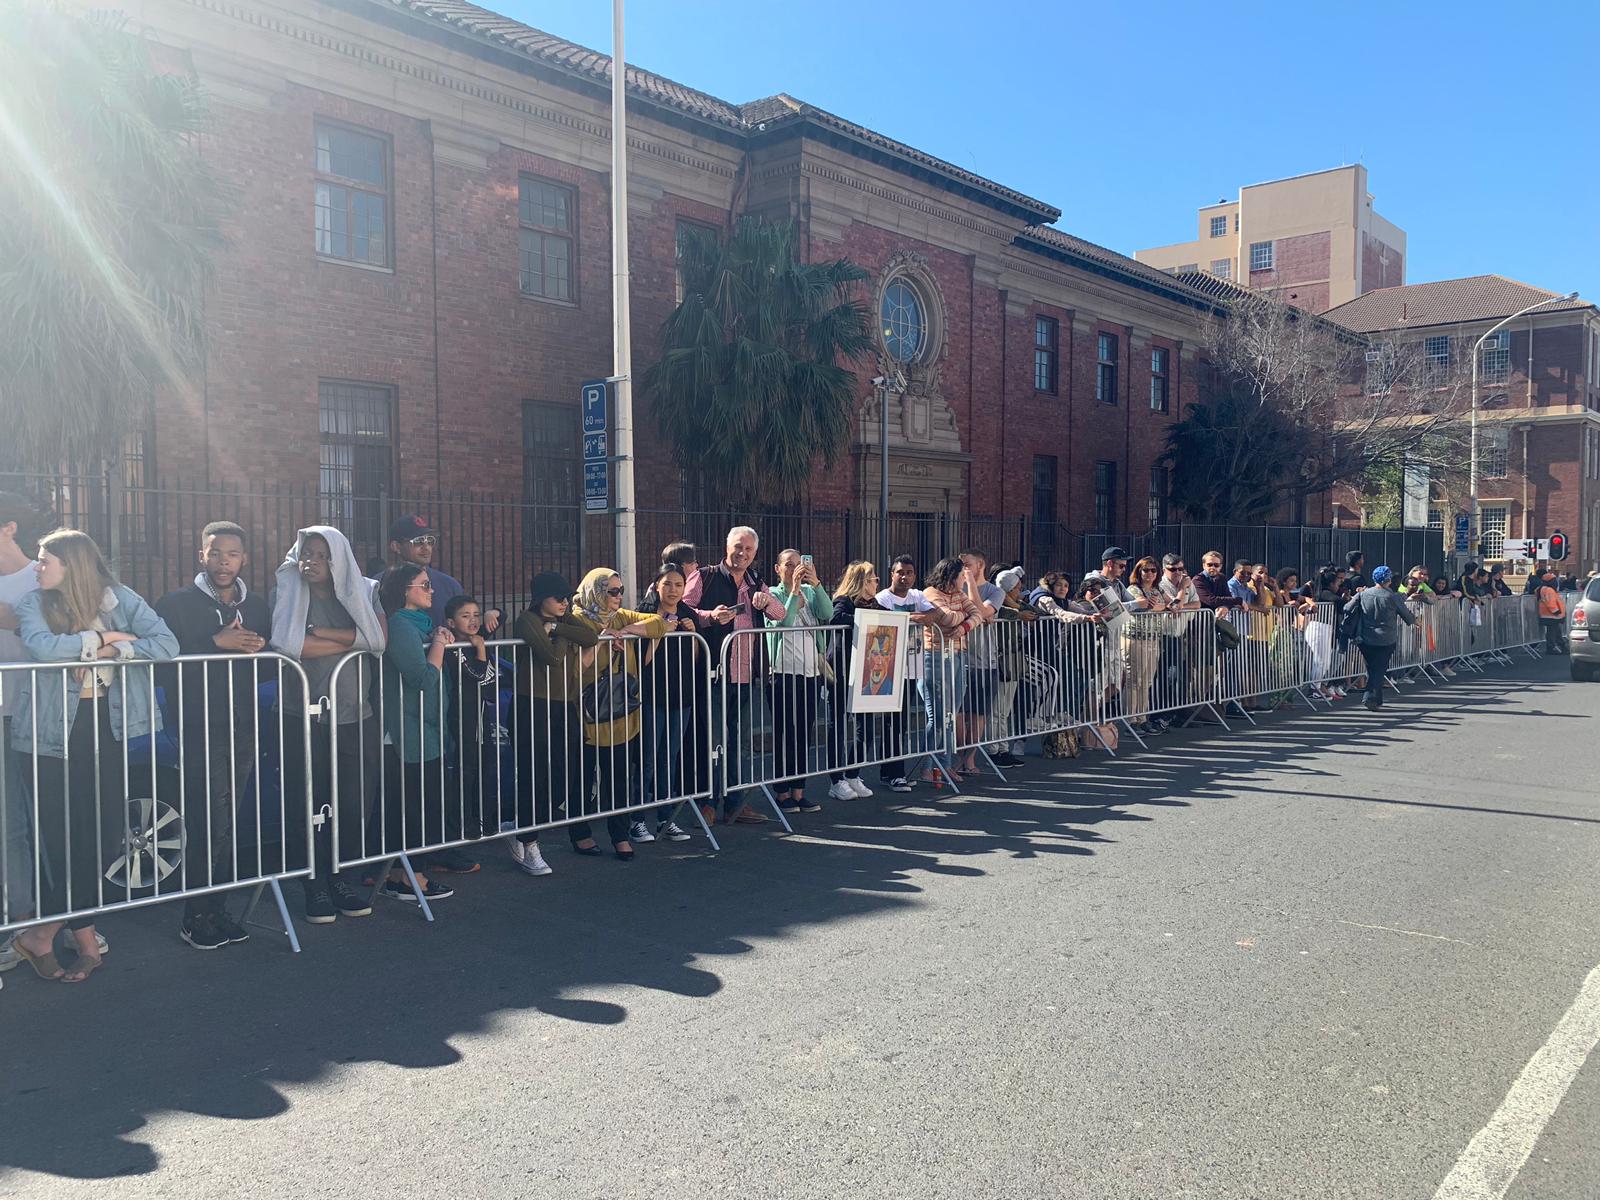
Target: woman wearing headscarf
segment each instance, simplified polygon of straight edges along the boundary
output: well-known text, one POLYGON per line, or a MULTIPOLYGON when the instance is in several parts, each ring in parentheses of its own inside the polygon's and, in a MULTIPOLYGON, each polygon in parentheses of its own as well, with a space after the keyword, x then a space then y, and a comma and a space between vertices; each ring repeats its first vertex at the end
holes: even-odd
POLYGON ((628 861, 634 857, 630 812, 643 803, 642 784, 645 774, 641 712, 642 704, 640 638, 659 640, 668 631, 661 616, 622 608, 624 589, 620 577, 609 567, 591 569, 580 584, 574 598, 575 617, 595 630, 599 639, 595 660, 583 670, 580 696, 585 740, 583 777, 586 789, 591 780, 596 785, 597 812, 606 814, 608 832, 618 859, 628 861))

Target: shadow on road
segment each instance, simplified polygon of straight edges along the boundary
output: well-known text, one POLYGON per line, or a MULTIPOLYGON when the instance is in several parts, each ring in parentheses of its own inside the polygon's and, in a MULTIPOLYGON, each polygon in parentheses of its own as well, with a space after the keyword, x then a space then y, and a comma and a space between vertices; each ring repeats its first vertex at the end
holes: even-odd
POLYGON ((557 876, 533 880, 516 872, 497 844, 482 847, 485 871, 463 880, 430 926, 411 908, 380 899, 373 918, 301 930, 305 953, 291 956, 280 937, 259 930, 247 946, 201 955, 178 942, 176 906, 115 917, 102 926, 114 946, 106 968, 82 988, 47 984, 13 970, 1 994, 0 1165, 83 1179, 152 1173, 160 1156, 137 1136, 150 1117, 170 1110, 243 1121, 278 1116, 290 1107, 282 1087, 318 1081, 346 1064, 372 1062, 427 1069, 458 1060, 450 1039, 491 1029, 500 1014, 533 1009, 565 1020, 606 1025, 627 1020, 625 1005, 582 995, 630 986, 698 999, 720 991, 719 959, 752 952, 759 943, 918 902, 924 874, 981 877, 986 856, 1025 859, 1113 851, 1121 823, 1158 820, 1165 810, 1233 799, 1266 775, 1300 774, 1308 793, 1365 802, 1338 792, 1327 756, 1387 756, 1418 730, 1450 730, 1517 694, 1554 687, 1549 663, 1458 682, 1450 688, 1407 692, 1379 717, 1356 711, 1278 713, 1255 728, 1178 730, 1114 761, 1092 752, 1073 762, 1030 763, 960 799, 930 792, 830 806, 791 839, 742 827, 728 831, 722 855, 661 844, 644 847, 632 865, 553 852, 557 876))

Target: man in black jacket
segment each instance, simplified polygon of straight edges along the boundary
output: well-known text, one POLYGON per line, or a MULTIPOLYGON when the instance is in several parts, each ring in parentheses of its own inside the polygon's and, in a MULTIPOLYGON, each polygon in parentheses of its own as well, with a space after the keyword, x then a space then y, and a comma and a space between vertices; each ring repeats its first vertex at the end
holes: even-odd
MULTIPOLYGON (((277 676, 267 663, 176 663, 160 672, 169 707, 176 713, 183 772, 181 792, 188 828, 188 848, 184 872, 185 888, 194 889, 233 881, 236 861, 240 874, 258 874, 260 847, 241 847, 235 835, 235 816, 240 795, 260 800, 258 787, 247 787, 258 763, 257 731, 273 718, 256 714, 258 685, 277 676)), ((214 522, 203 528, 199 553, 200 571, 191 585, 164 596, 154 607, 179 641, 180 655, 260 655, 271 634, 271 610, 264 596, 249 589, 240 575, 248 563, 247 534, 231 522, 214 522)), ((249 939, 247 932, 227 915, 223 892, 212 892, 187 899, 180 937, 196 949, 210 950, 249 939)))
MULTIPOLYGON (((721 693, 726 699, 726 747, 736 779, 749 777, 749 748, 740 746, 740 729, 748 721, 754 686, 764 672, 763 638, 750 634, 734 638, 735 631, 762 629, 771 620, 783 620, 785 605, 771 594, 753 565, 760 540, 755 530, 742 526, 729 530, 722 563, 700 568, 689 582, 683 601, 703 621, 713 670, 727 675, 721 693)), ((717 782, 724 822, 763 823, 767 818, 739 801, 741 788, 723 789, 720 777, 717 782)))

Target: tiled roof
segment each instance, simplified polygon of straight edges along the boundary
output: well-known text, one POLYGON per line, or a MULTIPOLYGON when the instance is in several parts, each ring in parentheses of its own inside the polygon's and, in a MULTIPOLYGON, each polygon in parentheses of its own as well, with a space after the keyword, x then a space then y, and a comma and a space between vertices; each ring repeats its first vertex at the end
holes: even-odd
POLYGON ((791 121, 807 120, 919 167, 936 172, 995 195, 1039 220, 1054 221, 1062 215, 1059 209, 971 172, 786 94, 779 94, 739 106, 744 118, 753 129, 765 123, 769 129, 791 121))
POLYGON ((1050 226, 1038 226, 1017 236, 1017 244, 1025 248, 1043 248, 1054 253, 1054 257, 1066 258, 1103 273, 1111 273, 1142 286, 1147 290, 1156 290, 1197 307, 1211 309, 1216 307, 1215 298, 1194 283, 1198 272, 1177 276, 1050 226))
MULTIPOLYGON (((629 92, 687 115, 748 134, 758 132, 758 126, 807 120, 901 161, 989 195, 1037 221, 1058 219, 1059 209, 852 122, 783 94, 739 106, 631 65, 626 76, 629 92)), ((609 88, 611 80, 611 57, 543 32, 463 0, 371 0, 376 3, 418 14, 609 88)))
MULTIPOLYGON (((1497 275, 1480 275, 1465 278, 1392 287, 1373 291, 1327 311, 1322 315, 1350 329, 1363 333, 1397 328, 1477 322, 1503 318, 1540 301, 1561 295, 1497 275)), ((1593 303, 1580 298, 1555 302, 1537 311, 1546 312, 1591 308, 1593 303)))
MULTIPOLYGON (((608 56, 532 28, 514 20, 462 0, 375 0, 443 23, 610 87, 612 62, 608 56)), ((629 90, 666 106, 703 119, 742 129, 745 123, 738 107, 715 97, 630 65, 626 71, 629 90)))

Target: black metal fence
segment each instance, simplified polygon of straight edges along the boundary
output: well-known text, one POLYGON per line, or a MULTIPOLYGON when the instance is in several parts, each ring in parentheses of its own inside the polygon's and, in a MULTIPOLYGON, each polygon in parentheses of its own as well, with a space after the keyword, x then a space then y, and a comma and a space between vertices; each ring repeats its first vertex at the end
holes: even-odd
MULTIPOLYGON (((30 494, 63 524, 89 531, 111 556, 123 580, 152 599, 193 579, 200 531, 209 521, 232 520, 250 532, 252 556, 246 582, 265 589, 300 527, 326 523, 347 532, 365 571, 382 569, 390 523, 401 514, 420 513, 440 532, 434 561, 487 603, 513 612, 524 603, 533 572, 558 570, 575 583, 589 566, 613 563, 613 527, 610 515, 588 515, 571 506, 535 505, 482 494, 409 493, 397 496, 329 496, 308 488, 163 482, 158 486, 125 486, 109 475, 51 476, 0 474, 0 488, 30 494)), ((1194 571, 1204 551, 1220 550, 1229 566, 1237 557, 1305 571, 1359 548, 1371 567, 1384 562, 1400 570, 1421 562, 1438 574, 1446 561, 1438 531, 1174 524, 1139 533, 1086 534, 1031 519, 902 512, 888 515, 887 554, 910 553, 924 573, 936 560, 976 547, 993 563, 1021 563, 1032 577, 1057 568, 1078 577, 1099 565, 1103 550, 1116 544, 1136 557, 1177 551, 1194 571)), ((666 544, 685 539, 698 545, 703 561, 717 560, 729 527, 748 524, 759 531, 765 563, 787 546, 812 554, 828 583, 853 559, 879 559, 883 528, 877 511, 716 511, 640 510, 636 515, 637 564, 648 575, 666 544)))

